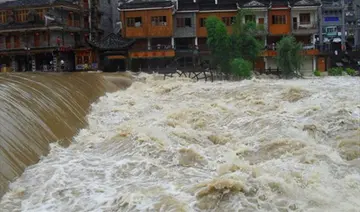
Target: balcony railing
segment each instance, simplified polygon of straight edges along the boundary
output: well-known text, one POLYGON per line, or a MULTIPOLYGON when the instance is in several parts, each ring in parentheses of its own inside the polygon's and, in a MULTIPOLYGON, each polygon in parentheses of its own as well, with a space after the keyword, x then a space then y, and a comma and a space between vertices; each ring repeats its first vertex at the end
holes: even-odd
POLYGON ((317 30, 318 28, 318 27, 317 23, 313 22, 305 23, 298 22, 294 22, 296 23, 293 23, 293 31, 298 32, 296 31, 301 32, 306 32, 310 30, 310 31, 317 30))
POLYGON ((171 45, 165 45, 161 44, 159 45, 155 45, 149 46, 143 47, 145 46, 134 46, 132 49, 131 47, 131 51, 146 51, 163 50, 171 50, 175 48, 171 45))
POLYGON ((68 21, 68 24, 66 24, 70 27, 80 27, 80 21, 79 20, 76 20, 72 21, 68 21))
POLYGON ((203 51, 209 51, 209 49, 207 45, 205 44, 193 45, 189 44, 191 45, 175 45, 175 50, 180 51, 192 51, 196 50, 203 51))

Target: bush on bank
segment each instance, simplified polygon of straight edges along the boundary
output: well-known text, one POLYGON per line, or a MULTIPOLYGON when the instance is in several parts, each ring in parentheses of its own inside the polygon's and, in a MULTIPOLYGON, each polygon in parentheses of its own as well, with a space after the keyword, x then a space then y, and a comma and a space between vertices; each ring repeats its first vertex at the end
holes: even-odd
POLYGON ((315 70, 314 73, 315 76, 321 76, 321 72, 319 70, 315 70))
POLYGON ((342 76, 343 70, 343 68, 336 67, 334 68, 330 68, 328 71, 329 76, 342 76))
POLYGON ((235 58, 231 63, 231 71, 234 75, 239 77, 243 79, 249 79, 252 75, 252 63, 248 61, 241 58, 235 58))

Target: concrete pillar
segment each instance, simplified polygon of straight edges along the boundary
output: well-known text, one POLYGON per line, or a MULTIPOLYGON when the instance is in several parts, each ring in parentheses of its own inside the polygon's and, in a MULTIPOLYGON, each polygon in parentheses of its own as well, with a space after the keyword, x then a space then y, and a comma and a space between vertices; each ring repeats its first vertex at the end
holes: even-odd
POLYGON ((53 71, 56 72, 57 72, 58 68, 58 60, 57 56, 53 55, 53 71))
POLYGON ((15 57, 11 57, 11 66, 13 71, 16 72, 18 71, 17 64, 17 60, 16 62, 15 57))
POLYGON ((269 23, 268 18, 268 11, 266 11, 265 13, 264 20, 264 24, 265 30, 267 33, 268 29, 268 21, 269 23))
POLYGON ((175 42, 174 37, 171 37, 171 45, 173 49, 175 46, 175 42))
POLYGON ((147 41, 148 50, 151 50, 151 38, 148 38, 147 41))
POLYGON ((323 24, 322 9, 320 6, 318 9, 318 13, 317 13, 319 17, 319 24, 318 28, 319 27, 318 31, 319 39, 319 43, 322 48, 323 42, 323 34, 322 36, 323 24))
POLYGON ((290 28, 291 32, 290 30, 291 34, 293 31, 293 25, 294 27, 293 19, 294 13, 293 15, 293 11, 294 10, 290 9, 290 21, 291 27, 290 28))
POLYGON ((316 56, 313 56, 313 72, 317 69, 316 56))
POLYGON ((198 46, 198 37, 195 37, 195 46, 198 46))
POLYGON ((32 71, 35 72, 36 70, 36 61, 35 56, 32 56, 31 59, 31 63, 32 71))
POLYGON ((268 64, 267 57, 264 57, 265 67, 265 69, 268 69, 268 64))

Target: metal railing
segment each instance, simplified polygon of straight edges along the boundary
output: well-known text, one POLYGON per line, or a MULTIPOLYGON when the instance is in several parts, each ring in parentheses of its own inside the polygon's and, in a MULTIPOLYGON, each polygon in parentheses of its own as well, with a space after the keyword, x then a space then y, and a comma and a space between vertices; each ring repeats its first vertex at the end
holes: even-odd
POLYGON ((293 30, 304 30, 317 29, 318 27, 317 23, 313 22, 303 23, 299 22, 295 22, 294 24, 293 22, 293 30))
MULTIPOLYGON (((308 44, 304 44, 303 46, 303 50, 317 49, 317 45, 318 46, 320 45, 308 44)), ((270 45, 266 45, 263 50, 275 50, 276 52, 276 49, 277 51, 276 44, 275 45, 269 44, 270 45)))
POLYGON ((188 45, 175 45, 175 49, 178 50, 186 50, 190 51, 197 50, 204 50, 208 51, 209 49, 207 45, 206 44, 194 45, 190 44, 188 45))
POLYGON ((160 45, 144 46, 135 46, 130 49, 130 51, 145 51, 162 50, 170 50, 175 48, 171 45, 158 44, 160 45))

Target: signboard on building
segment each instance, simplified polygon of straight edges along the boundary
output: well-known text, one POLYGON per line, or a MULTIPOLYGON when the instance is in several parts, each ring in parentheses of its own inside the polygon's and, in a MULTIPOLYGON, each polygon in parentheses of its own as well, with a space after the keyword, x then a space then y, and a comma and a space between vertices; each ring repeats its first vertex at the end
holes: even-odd
POLYGON ((165 57, 174 57, 175 55, 175 51, 173 50, 165 50, 161 51, 154 51, 136 52, 131 52, 130 55, 131 58, 148 58, 165 57))

